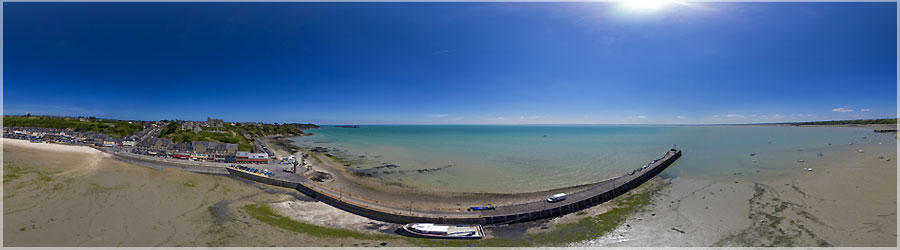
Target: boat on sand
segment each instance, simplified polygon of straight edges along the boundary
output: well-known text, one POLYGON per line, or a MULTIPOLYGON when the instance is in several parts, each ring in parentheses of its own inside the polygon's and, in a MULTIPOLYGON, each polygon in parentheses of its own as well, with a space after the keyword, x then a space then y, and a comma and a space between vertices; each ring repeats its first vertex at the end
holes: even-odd
POLYGON ((481 239, 484 235, 483 229, 481 225, 453 225, 443 224, 421 223, 413 223, 411 224, 406 224, 403 228, 406 232, 416 236, 438 238, 474 239, 481 239))

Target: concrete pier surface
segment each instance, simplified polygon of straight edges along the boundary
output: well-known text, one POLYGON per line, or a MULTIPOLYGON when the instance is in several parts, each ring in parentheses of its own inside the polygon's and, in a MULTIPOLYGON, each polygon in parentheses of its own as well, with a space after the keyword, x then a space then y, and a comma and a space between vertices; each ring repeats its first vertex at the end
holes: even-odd
POLYGON ((681 150, 671 149, 662 157, 645 168, 639 168, 622 176, 591 184, 579 191, 567 194, 567 199, 552 203, 547 202, 545 197, 529 202, 496 206, 492 209, 475 211, 461 210, 457 207, 419 209, 413 204, 397 204, 354 196, 311 180, 302 174, 293 174, 275 171, 273 177, 263 177, 228 168, 230 174, 260 182, 294 189, 336 207, 355 213, 376 219, 398 223, 423 222, 450 223, 504 224, 528 221, 558 216, 584 209, 610 200, 635 188, 659 174, 681 156, 681 150))

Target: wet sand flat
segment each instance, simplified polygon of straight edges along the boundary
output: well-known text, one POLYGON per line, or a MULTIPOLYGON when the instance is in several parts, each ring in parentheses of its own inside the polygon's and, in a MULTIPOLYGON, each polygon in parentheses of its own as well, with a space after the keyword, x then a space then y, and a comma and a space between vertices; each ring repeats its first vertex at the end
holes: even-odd
MULTIPOLYGON (((44 149, 49 144, 19 145, 10 142, 4 149, 4 164, 6 173, 4 187, 4 246, 282 246, 408 246, 412 244, 439 245, 443 243, 404 238, 393 233, 400 225, 381 222, 340 210, 309 198, 294 190, 279 188, 226 176, 205 175, 168 169, 156 170, 117 161, 112 157, 86 147, 61 146, 84 151, 57 151, 44 149), (316 237, 268 224, 248 214, 243 207, 261 203, 292 220, 329 228, 338 228, 383 235, 372 237, 316 237)), ((571 223, 585 217, 585 214, 570 214, 558 220, 545 220, 514 227, 489 227, 490 237, 504 237, 505 242, 528 233, 548 232, 561 223, 571 223)), ((601 205, 584 211, 592 216, 609 209, 607 205, 601 205)))
POLYGON ((738 175, 728 179, 707 179, 687 177, 678 177, 658 196, 650 210, 629 220, 630 227, 620 227, 613 233, 595 240, 573 244, 573 246, 804 246, 880 247, 896 246, 896 196, 896 148, 891 145, 869 145, 864 148, 865 154, 847 150, 813 166, 814 171, 804 171, 798 166, 795 173, 765 178, 743 175, 738 175), (879 157, 892 158, 889 162, 879 157))
MULTIPOLYGON (((308 198, 293 190, 269 186, 234 177, 206 175, 172 170, 155 170, 117 161, 108 155, 87 147, 40 144, 4 139, 4 246, 363 246, 384 243, 392 247, 412 244, 402 238, 376 242, 351 238, 321 238, 282 229, 249 217, 240 207, 250 204, 266 204, 291 219, 321 226, 349 229, 366 233, 389 233, 395 225, 379 222, 334 208, 308 198)), ((751 174, 737 175, 729 179, 677 177, 662 189, 648 210, 628 219, 611 233, 572 246, 896 246, 896 147, 867 145, 863 154, 852 151, 827 156, 828 161, 817 162, 812 172, 802 171, 770 177, 756 177, 751 174)), ((465 201, 483 202, 479 199, 497 198, 492 194, 451 194, 413 190, 370 178, 361 178, 338 172, 341 165, 337 160, 322 156, 320 167, 337 173, 338 178, 329 184, 350 185, 387 200, 419 199, 444 205, 465 201), (384 197, 395 191, 402 196, 384 197)), ((576 214, 514 227, 489 229, 490 234, 502 235, 543 232, 558 225, 576 221, 586 214, 592 216, 605 212, 610 207, 601 205, 576 214)))
MULTIPOLYGON (((3 158, 4 162, 4 246, 33 246, 56 247, 79 246, 319 246, 335 246, 365 243, 375 245, 381 242, 369 242, 348 238, 318 238, 283 230, 263 223, 249 217, 240 209, 242 205, 291 201, 313 201, 293 190, 268 186, 231 177, 206 175, 173 170, 155 170, 117 161, 103 153, 87 147, 42 144, 22 145, 4 138, 3 158)), ((404 244, 399 242, 386 242, 391 245, 404 244)))

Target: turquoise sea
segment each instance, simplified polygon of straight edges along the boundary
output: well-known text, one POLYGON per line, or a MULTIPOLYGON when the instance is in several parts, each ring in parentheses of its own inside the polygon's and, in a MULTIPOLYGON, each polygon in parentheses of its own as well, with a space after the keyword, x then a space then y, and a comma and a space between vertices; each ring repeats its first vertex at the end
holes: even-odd
POLYGON ((794 173, 817 162, 858 150, 868 145, 883 144, 896 147, 893 134, 876 134, 871 127, 805 127, 783 126, 667 126, 645 125, 365 125, 358 128, 346 128, 327 126, 307 131, 316 135, 294 138, 297 145, 309 147, 327 147, 334 155, 353 161, 348 169, 418 188, 442 191, 507 193, 542 190, 595 182, 621 175, 663 155, 669 149, 675 147, 683 151, 683 157, 662 175, 726 179, 735 176, 757 178, 794 173))

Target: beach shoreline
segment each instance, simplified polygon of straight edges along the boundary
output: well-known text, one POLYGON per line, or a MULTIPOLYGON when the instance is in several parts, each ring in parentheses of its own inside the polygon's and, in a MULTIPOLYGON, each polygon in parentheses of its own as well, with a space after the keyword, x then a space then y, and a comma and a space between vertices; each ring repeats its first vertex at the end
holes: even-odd
MULTIPOLYGON (((348 194, 391 203, 407 203, 414 202, 420 204, 432 204, 431 208, 448 207, 457 207, 460 211, 472 206, 513 204, 536 200, 541 200, 554 194, 564 192, 570 193, 582 190, 596 183, 593 183, 533 192, 513 193, 486 193, 431 191, 412 188, 395 182, 388 182, 377 178, 355 175, 351 171, 347 171, 338 158, 321 152, 314 152, 309 149, 289 144, 289 137, 265 138, 264 142, 275 152, 291 152, 296 155, 305 154, 310 156, 307 160, 313 167, 313 171, 323 171, 331 175, 332 179, 322 185, 327 185, 332 189, 342 190, 348 194), (282 141, 274 144, 275 140, 282 141)), ((420 208, 428 209, 430 207, 424 206, 420 208)))
POLYGON ((139 155, 135 155, 128 153, 119 154, 103 148, 96 148, 92 146, 84 145, 71 145, 52 143, 34 143, 23 140, 7 138, 3 138, 3 144, 8 145, 54 152, 75 153, 85 153, 95 155, 99 157, 106 157, 114 159, 118 161, 157 170, 174 169, 182 171, 206 174, 223 175, 227 175, 228 173, 223 166, 204 166, 194 162, 178 162, 184 160, 172 160, 156 159, 149 157, 142 157, 139 155))
POLYGON ((110 154, 89 146, 83 145, 67 145, 52 143, 33 143, 25 140, 6 138, 2 138, 3 146, 10 145, 20 147, 36 149, 55 152, 72 152, 77 153, 100 154, 108 157, 111 156, 110 154))
POLYGON ((861 153, 848 150, 834 157, 838 160, 817 164, 811 172, 797 168, 797 174, 776 176, 762 179, 737 174, 730 179, 714 178, 678 177, 672 179, 672 184, 657 197, 649 211, 637 215, 628 221, 631 227, 620 227, 612 234, 590 241, 576 243, 571 246, 601 246, 628 247, 652 245, 663 245, 677 247, 748 247, 785 246, 893 247, 897 245, 896 226, 897 172, 895 158, 889 161, 882 156, 896 156, 896 150, 871 144, 861 153))
MULTIPOLYGON (((263 222, 242 216, 247 212, 238 208, 254 204, 266 204, 285 216, 294 220, 330 228, 339 228, 367 233, 383 234, 390 237, 375 237, 378 241, 368 239, 320 238, 304 235, 300 239, 310 239, 303 246, 345 246, 388 243, 392 246, 442 244, 418 239, 408 239, 392 233, 399 225, 370 219, 324 204, 292 190, 212 175, 203 175, 170 169, 159 170, 135 166, 104 156, 90 172, 81 171, 77 176, 65 171, 54 174, 52 182, 66 183, 65 187, 56 191, 61 194, 45 198, 20 192, 21 188, 36 184, 31 173, 8 182, 7 193, 6 213, 15 213, 20 219, 6 221, 6 234, 17 238, 7 238, 5 246, 107 246, 111 245, 130 246, 263 246, 261 242, 277 242, 281 246, 298 245, 283 239, 296 239, 290 232, 275 233, 277 227, 265 229, 254 226, 253 232, 245 224, 257 225, 263 222), (86 216, 66 213, 64 208, 84 200, 84 195, 91 197, 102 197, 102 204, 112 202, 116 204, 109 208, 90 205, 77 210, 109 213, 117 216, 86 216), (165 230, 142 226, 162 215, 163 222, 184 216, 181 211, 189 211, 186 222, 171 225, 171 230, 190 230, 194 232, 174 237, 165 230), (158 188, 181 190, 153 193, 163 195, 165 203, 143 191, 145 185, 158 186, 158 182, 168 183, 158 188), (36 240, 50 231, 59 235, 51 242, 36 240), (22 199, 40 199, 36 204, 37 210, 21 209, 31 204, 22 199), (25 213, 45 216, 43 221, 29 220, 25 213), (238 239, 225 240, 238 231, 248 234, 238 239), (138 205, 134 202, 143 202, 128 197, 142 197, 148 204, 138 205), (73 228, 85 224, 95 224, 103 227, 73 228), (202 213, 203 207, 209 207, 211 218, 202 213), (124 206, 136 206, 146 208, 122 210, 124 206), (243 190, 239 195, 232 194, 235 188, 243 190), (136 232, 146 234, 143 238, 135 237, 136 232), (92 238, 85 237, 83 231, 96 236, 92 238), (182 205, 181 199, 195 199, 182 205), (263 232, 268 235, 262 237, 254 231, 263 232), (226 199, 224 205, 219 199, 226 199), (251 236, 259 239, 248 240, 251 236), (63 224, 59 220, 70 221, 63 224), (77 191, 85 189, 92 192, 77 191), (139 221, 135 218, 146 218, 139 221)), ((11 142, 4 150, 7 154, 6 164, 30 166, 29 169, 46 169, 52 173, 70 168, 85 169, 88 164, 65 159, 85 159, 83 155, 95 155, 104 153, 87 147, 72 147, 65 145, 30 145, 11 142)), ((560 217, 538 221, 520 227, 492 226, 488 230, 498 235, 492 237, 512 237, 524 232, 535 233, 553 232, 556 226, 566 226, 585 217, 583 213, 571 213, 560 217)), ((611 205, 655 185, 651 182, 619 198, 584 210, 590 217, 609 210, 611 205)))
MULTIPOLYGON (((653 211, 629 218, 630 227, 623 227, 615 233, 596 240, 580 243, 572 246, 635 246, 658 245, 685 246, 896 246, 896 141, 883 138, 878 133, 861 138, 847 139, 858 144, 829 140, 828 147, 811 145, 793 149, 798 158, 763 168, 747 168, 732 173, 712 175, 703 178, 674 176, 672 185, 663 191, 662 197, 654 201, 653 211), (663 228, 659 231, 641 231, 634 228, 663 228), (653 238, 655 233, 666 237, 653 238), (804 171, 804 167, 811 167, 811 171, 804 171)), ((353 175, 346 170, 340 159, 317 152, 312 152, 305 148, 304 152, 317 156, 312 161, 353 185, 388 193, 405 193, 421 197, 454 195, 393 185, 377 178, 353 175)), ((859 127, 877 129, 897 126, 880 125, 807 125, 795 127, 821 128, 826 127, 840 128, 859 127)), ((753 157, 749 151, 739 164, 755 165, 757 158, 763 163, 767 158, 753 157)), ((769 126, 792 126, 788 125, 764 125, 769 126)))
MULTIPOLYGON (((519 204, 543 199, 557 193, 574 193, 585 189, 599 182, 540 191, 517 193, 494 193, 430 191, 411 188, 374 178, 355 176, 350 172, 343 169, 341 164, 333 157, 326 156, 322 153, 311 152, 307 149, 300 148, 295 154, 305 153, 318 156, 323 161, 318 164, 314 164, 314 169, 323 170, 334 174, 334 180, 326 184, 333 189, 341 189, 349 195, 357 195, 368 199, 400 204, 413 202, 417 204, 418 209, 433 209, 455 207, 461 211, 473 206, 519 204)), ((111 158, 118 161, 158 170, 171 168, 177 170, 204 174, 227 175, 227 171, 220 169, 208 169, 204 167, 191 168, 187 166, 176 166, 170 162, 134 159, 126 159, 89 146, 77 145, 65 145, 49 143, 33 143, 22 140, 3 138, 3 142, 15 146, 58 152, 89 153, 111 158)), ((266 138, 270 141, 263 141, 275 152, 287 152, 296 150, 276 144, 268 144, 272 141, 285 138, 266 138)))
MULTIPOLYGON (((571 244, 574 246, 639 246, 656 245, 679 246, 896 246, 896 190, 883 188, 896 186, 896 147, 871 143, 849 147, 845 145, 826 152, 829 160, 813 160, 807 163, 797 162, 796 174, 783 174, 765 178, 754 177, 752 172, 735 175, 729 179, 715 178, 677 177, 664 178, 670 183, 655 196, 649 210, 632 215, 611 233, 594 240, 571 244), (801 171, 802 164, 813 164, 814 171, 801 171)), ((461 210, 470 206, 511 204, 545 197, 556 192, 575 192, 585 185, 559 189, 515 194, 491 193, 455 193, 414 189, 391 184, 376 178, 357 176, 346 170, 340 159, 299 147, 295 152, 267 141, 267 145, 275 152, 316 155, 308 160, 314 163, 316 169, 333 173, 334 179, 328 183, 332 188, 344 187, 345 194, 398 203, 413 201, 417 207, 457 207, 461 210)), ((282 214, 295 220, 326 227, 342 228, 368 233, 387 233, 388 229, 397 225, 359 217, 349 212, 317 202, 283 200, 268 203, 282 214), (300 213, 292 213, 291 209, 302 209, 300 213), (313 219, 304 220, 304 215, 313 219)), ((121 159, 93 147, 36 143, 4 138, 4 144, 17 148, 64 154, 94 155, 95 161, 116 160, 121 163, 121 159)), ((610 201, 585 210, 523 226, 494 228, 498 234, 504 235, 524 227, 531 233, 547 231, 539 228, 549 225, 570 223, 584 213, 594 216, 608 210, 610 201)), ((658 176, 654 182, 662 181, 658 176)))
POLYGON ((369 199, 401 204, 414 203, 417 208, 428 209, 454 207, 463 212, 469 207, 491 205, 496 206, 517 204, 543 200, 554 194, 561 193, 573 193, 583 190, 604 180, 591 183, 546 190, 516 193, 464 192, 453 192, 426 190, 409 187, 395 182, 389 182, 376 178, 356 175, 351 171, 346 170, 341 162, 335 157, 319 152, 313 152, 305 148, 300 148, 302 152, 310 155, 314 171, 323 171, 331 174, 332 179, 322 184, 328 186, 334 190, 341 190, 347 194, 363 197, 369 199), (426 203, 430 206, 420 205, 426 203))
POLYGON ((23 144, 11 143, 4 147, 4 245, 15 247, 109 247, 113 246, 160 247, 194 246, 198 247, 235 246, 239 247, 376 245, 384 243, 394 246, 408 246, 407 242, 397 239, 389 240, 349 239, 337 237, 322 237, 285 231, 252 218, 241 207, 256 204, 276 204, 288 201, 314 205, 324 213, 352 215, 348 212, 323 204, 292 189, 281 188, 230 176, 202 174, 168 168, 154 169, 123 162, 90 148, 64 145, 30 145, 27 141, 23 144))

